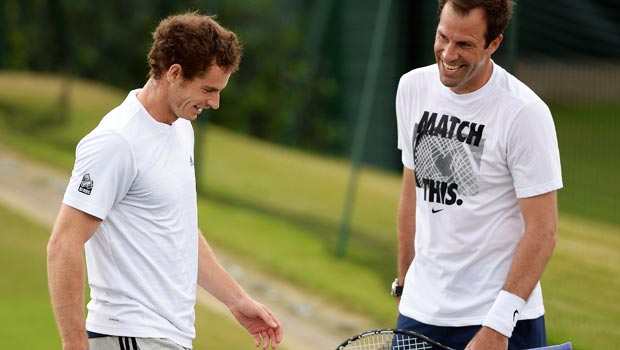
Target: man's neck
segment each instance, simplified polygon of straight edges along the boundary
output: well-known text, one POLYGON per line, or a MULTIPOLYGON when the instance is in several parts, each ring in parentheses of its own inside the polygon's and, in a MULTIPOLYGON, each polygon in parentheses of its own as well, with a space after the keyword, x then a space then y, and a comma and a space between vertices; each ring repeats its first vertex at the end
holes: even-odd
POLYGON ((148 80, 138 94, 137 98, 149 114, 157 121, 162 123, 171 124, 178 119, 170 110, 168 107, 166 90, 161 81, 150 78, 148 80))

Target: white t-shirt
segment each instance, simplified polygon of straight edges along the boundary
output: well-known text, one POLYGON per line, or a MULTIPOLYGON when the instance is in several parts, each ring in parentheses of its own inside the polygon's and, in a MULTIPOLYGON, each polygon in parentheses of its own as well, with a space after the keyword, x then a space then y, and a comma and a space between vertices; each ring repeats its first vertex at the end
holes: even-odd
POLYGON ((152 118, 137 99, 138 89, 130 92, 124 102, 106 115, 95 129, 81 140, 77 147, 75 165, 64 198, 63 203, 104 220, 98 230, 85 245, 88 279, 91 291, 86 328, 93 332, 121 336, 167 338, 185 347, 191 347, 194 331, 198 252, 198 233, 197 206, 193 155, 194 138, 191 122, 180 118, 171 125, 160 123, 152 118))
MULTIPOLYGON (((493 62, 493 73, 488 83, 473 93, 457 95, 440 82, 437 64, 407 72, 400 80, 396 101, 398 132, 398 148, 402 150, 403 165, 416 173, 416 203, 415 258, 407 273, 399 310, 404 315, 424 323, 441 326, 480 325, 505 282, 516 249, 525 228, 517 199, 546 193, 562 187, 560 160, 554 124, 548 107, 526 86, 493 62)), ((538 282, 519 318, 532 319, 544 314, 541 288, 538 282)))

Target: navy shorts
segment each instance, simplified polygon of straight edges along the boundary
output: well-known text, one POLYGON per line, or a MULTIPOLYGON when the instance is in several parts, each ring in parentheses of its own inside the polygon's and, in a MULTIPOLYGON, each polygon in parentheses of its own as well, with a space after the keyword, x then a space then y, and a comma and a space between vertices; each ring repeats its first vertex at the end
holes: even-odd
MULTIPOLYGON (((398 317, 396 328, 410 330, 424 335, 442 344, 455 349, 460 350, 464 349, 469 342, 475 335, 482 326, 447 327, 428 325, 415 320, 400 314, 398 317)), ((532 348, 546 346, 546 333, 544 316, 535 319, 518 321, 509 342, 508 350, 519 350, 532 348)))

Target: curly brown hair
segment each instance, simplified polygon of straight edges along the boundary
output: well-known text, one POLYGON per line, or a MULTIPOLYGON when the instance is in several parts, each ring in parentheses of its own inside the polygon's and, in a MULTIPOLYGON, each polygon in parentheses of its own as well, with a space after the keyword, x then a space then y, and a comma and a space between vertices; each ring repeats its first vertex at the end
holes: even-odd
POLYGON ((485 36, 485 46, 487 46, 496 38, 504 32, 510 20, 513 11, 514 1, 512 0, 438 0, 438 18, 440 18, 442 10, 446 3, 449 3, 456 12, 462 15, 466 15, 472 10, 476 8, 480 8, 484 11, 487 22, 487 28, 485 36))
POLYGON ((215 21, 213 17, 193 12, 188 12, 164 18, 159 24, 153 34, 153 42, 148 57, 150 69, 149 76, 157 80, 175 63, 181 65, 183 78, 190 80, 206 73, 211 66, 215 64, 227 72, 234 72, 238 69, 242 53, 242 47, 235 33, 223 27, 215 21))

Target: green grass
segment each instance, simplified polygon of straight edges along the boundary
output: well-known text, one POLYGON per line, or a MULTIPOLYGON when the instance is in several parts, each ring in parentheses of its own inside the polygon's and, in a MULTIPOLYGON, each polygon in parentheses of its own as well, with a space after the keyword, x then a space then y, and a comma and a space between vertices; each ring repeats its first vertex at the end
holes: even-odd
POLYGON ((562 215, 559 228, 560 235, 558 244, 542 281, 547 313, 548 337, 557 341, 563 340, 572 340, 576 349, 611 349, 616 347, 620 337, 617 327, 620 322, 620 305, 617 300, 620 289, 620 234, 617 226, 598 224, 562 215))
MULTIPOLYGON (((206 169, 206 188, 207 198, 224 205, 268 215, 288 223, 320 242, 325 253, 333 256, 336 249, 349 171, 347 164, 341 160, 319 157, 271 145, 237 134, 211 127, 207 137, 205 157, 206 169)), ((401 179, 396 175, 365 168, 359 179, 359 185, 352 219, 347 260, 379 274, 393 270, 395 261, 384 257, 395 254, 395 216, 401 179)), ((383 282, 387 285, 390 281, 391 271, 383 282)))
POLYGON ((620 225, 617 200, 620 196, 620 188, 617 184, 617 175, 620 171, 620 159, 617 154, 620 149, 620 103, 576 104, 566 103, 562 104, 554 103, 550 107, 554 115, 560 148, 565 189, 559 192, 560 209, 574 215, 620 225))
POLYGON ((50 229, 31 223, 28 219, 8 210, 0 205, 0 221, 2 225, 0 236, 0 266, 2 266, 2 278, 0 278, 0 337, 3 343, 2 347, 8 349, 42 349, 61 348, 49 300, 46 275, 45 259, 46 244, 50 229))
MULTIPOLYGON (((346 259, 335 259, 335 252, 344 196, 349 170, 348 164, 342 160, 317 156, 276 146, 214 127, 209 125, 203 156, 206 195, 199 199, 200 225, 216 251, 223 250, 271 274, 291 281, 331 302, 362 312, 388 328, 394 323, 395 303, 386 293, 395 272, 395 214, 400 186, 399 175, 366 168, 361 175, 352 223, 346 259)), ((553 110, 562 154, 565 189, 560 191, 560 242, 543 280, 550 342, 572 340, 580 349, 605 348, 620 341, 620 337, 611 327, 620 323, 620 314, 616 302, 620 269, 620 249, 617 208, 613 201, 620 194, 611 177, 618 166, 612 155, 616 145, 617 123, 612 117, 619 106, 592 106, 582 107, 554 105, 553 110)), ((54 164, 68 172, 71 168, 75 143, 96 124, 101 116, 124 99, 126 95, 91 83, 81 83, 74 90, 71 119, 62 126, 44 127, 33 135, 8 122, 11 110, 22 118, 29 118, 29 113, 38 113, 36 118, 45 113, 23 107, 26 96, 58 96, 53 88, 54 78, 44 77, 43 84, 29 83, 28 90, 7 97, 7 83, 22 80, 33 80, 34 76, 14 74, 8 78, 0 74, 0 122, 0 143, 19 150, 34 158, 54 164), (49 129, 67 129, 63 134, 50 134, 49 129)))

